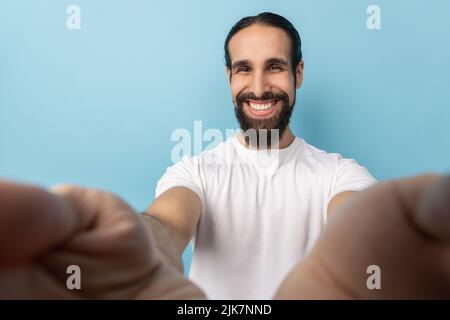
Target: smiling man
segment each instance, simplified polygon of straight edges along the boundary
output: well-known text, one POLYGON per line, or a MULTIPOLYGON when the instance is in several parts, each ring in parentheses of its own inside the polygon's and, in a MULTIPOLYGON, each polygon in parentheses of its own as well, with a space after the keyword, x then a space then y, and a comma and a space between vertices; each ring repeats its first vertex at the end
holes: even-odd
POLYGON ((187 157, 167 169, 156 188, 156 199, 146 212, 145 216, 154 233, 165 260, 182 270, 180 258, 189 241, 193 239, 193 258, 189 276, 211 299, 268 299, 272 297, 289 271, 311 249, 335 208, 355 192, 366 188, 377 182, 367 170, 352 159, 346 159, 338 154, 325 152, 307 143, 304 139, 295 136, 288 126, 296 99, 296 90, 302 86, 304 63, 302 59, 300 36, 292 24, 281 16, 271 13, 263 13, 240 20, 232 27, 225 42, 226 71, 230 86, 236 116, 242 131, 216 147, 197 156, 187 157), (267 157, 269 151, 277 155, 267 157), (216 161, 229 158, 233 161, 216 161), (247 132, 256 133, 256 140, 252 135, 247 132))

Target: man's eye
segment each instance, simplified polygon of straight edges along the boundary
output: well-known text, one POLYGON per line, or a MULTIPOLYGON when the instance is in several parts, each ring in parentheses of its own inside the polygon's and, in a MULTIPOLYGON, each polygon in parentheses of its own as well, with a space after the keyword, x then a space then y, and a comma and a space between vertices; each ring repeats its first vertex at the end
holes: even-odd
POLYGON ((280 66, 276 65, 270 65, 269 68, 270 71, 277 71, 282 70, 280 66))
POLYGON ((250 70, 249 67, 243 66, 244 67, 239 67, 237 71, 240 72, 248 72, 250 70))

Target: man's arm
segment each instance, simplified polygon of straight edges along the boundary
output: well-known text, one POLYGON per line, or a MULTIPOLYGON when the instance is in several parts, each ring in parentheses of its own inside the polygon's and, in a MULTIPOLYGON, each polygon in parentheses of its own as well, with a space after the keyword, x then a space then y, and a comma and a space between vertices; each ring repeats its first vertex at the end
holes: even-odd
MULTIPOLYGON (((90 298, 195 299, 205 297, 199 288, 161 260, 151 230, 147 232, 134 210, 121 200, 110 193, 73 187, 53 190, 53 195, 39 188, 0 181, 0 258, 3 266, 0 271, 0 298, 68 298, 77 296, 90 298), (78 293, 68 292, 66 285, 67 276, 66 267, 72 264, 81 266, 83 270, 83 290, 78 293)), ((290 273, 281 285, 275 297, 279 299, 372 298, 394 299, 450 298, 449 246, 450 242, 450 176, 423 175, 412 178, 383 182, 360 193, 339 207, 311 251, 290 273), (381 277, 380 289, 369 289, 367 268, 372 264, 380 267, 381 277)), ((193 200, 185 190, 179 193, 193 200)), ((168 190, 166 196, 179 194, 168 190)), ((167 220, 176 219, 168 213, 167 220)), ((155 206, 160 215, 161 209, 155 206)))
POLYGON ((196 226, 201 214, 202 208, 201 202, 199 196, 187 187, 173 187, 161 194, 152 204, 141 217, 152 230, 158 248, 163 256, 162 258, 170 265, 176 268, 178 271, 183 272, 181 256, 193 235, 196 226))
POLYGON ((205 295, 200 289, 172 267, 165 263, 157 247, 153 232, 143 222, 139 215, 126 203, 112 193, 69 185, 54 186, 50 192, 38 187, 0 180, 0 299, 81 299, 204 299, 205 295), (78 275, 80 286, 77 291, 68 289, 68 266, 78 267, 72 275, 78 275))

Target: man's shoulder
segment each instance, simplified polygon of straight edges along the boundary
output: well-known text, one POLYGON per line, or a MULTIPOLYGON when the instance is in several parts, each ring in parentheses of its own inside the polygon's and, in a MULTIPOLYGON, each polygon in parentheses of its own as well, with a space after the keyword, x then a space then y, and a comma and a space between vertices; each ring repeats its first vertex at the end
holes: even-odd
POLYGON ((339 153, 326 151, 309 143, 301 138, 297 138, 303 146, 297 150, 299 151, 298 156, 301 156, 304 161, 309 162, 317 163, 318 162, 324 164, 335 164, 345 158, 339 153))
POLYGON ((350 157, 345 157, 339 153, 335 152, 328 152, 314 146, 305 142, 304 151, 306 160, 303 161, 312 171, 326 173, 329 177, 334 176, 337 174, 342 177, 366 180, 370 182, 375 181, 366 168, 360 164, 354 159, 350 157))

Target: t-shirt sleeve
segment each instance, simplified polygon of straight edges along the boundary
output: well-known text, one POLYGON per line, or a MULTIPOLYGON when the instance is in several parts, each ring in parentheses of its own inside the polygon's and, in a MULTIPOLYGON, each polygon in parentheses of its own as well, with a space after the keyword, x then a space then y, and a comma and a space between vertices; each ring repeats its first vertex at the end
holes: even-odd
POLYGON ((349 159, 339 158, 337 169, 333 177, 329 197, 329 201, 338 194, 345 191, 360 191, 369 187, 378 182, 371 174, 370 174, 366 168, 360 165, 353 159, 349 159))
POLYGON ((184 187, 188 188, 197 194, 199 197, 203 207, 204 201, 203 194, 200 182, 198 175, 198 165, 196 165, 192 157, 184 156, 182 160, 171 166, 167 168, 165 172, 158 182, 156 187, 155 194, 155 198, 157 198, 163 193, 169 189, 175 187, 184 187))

